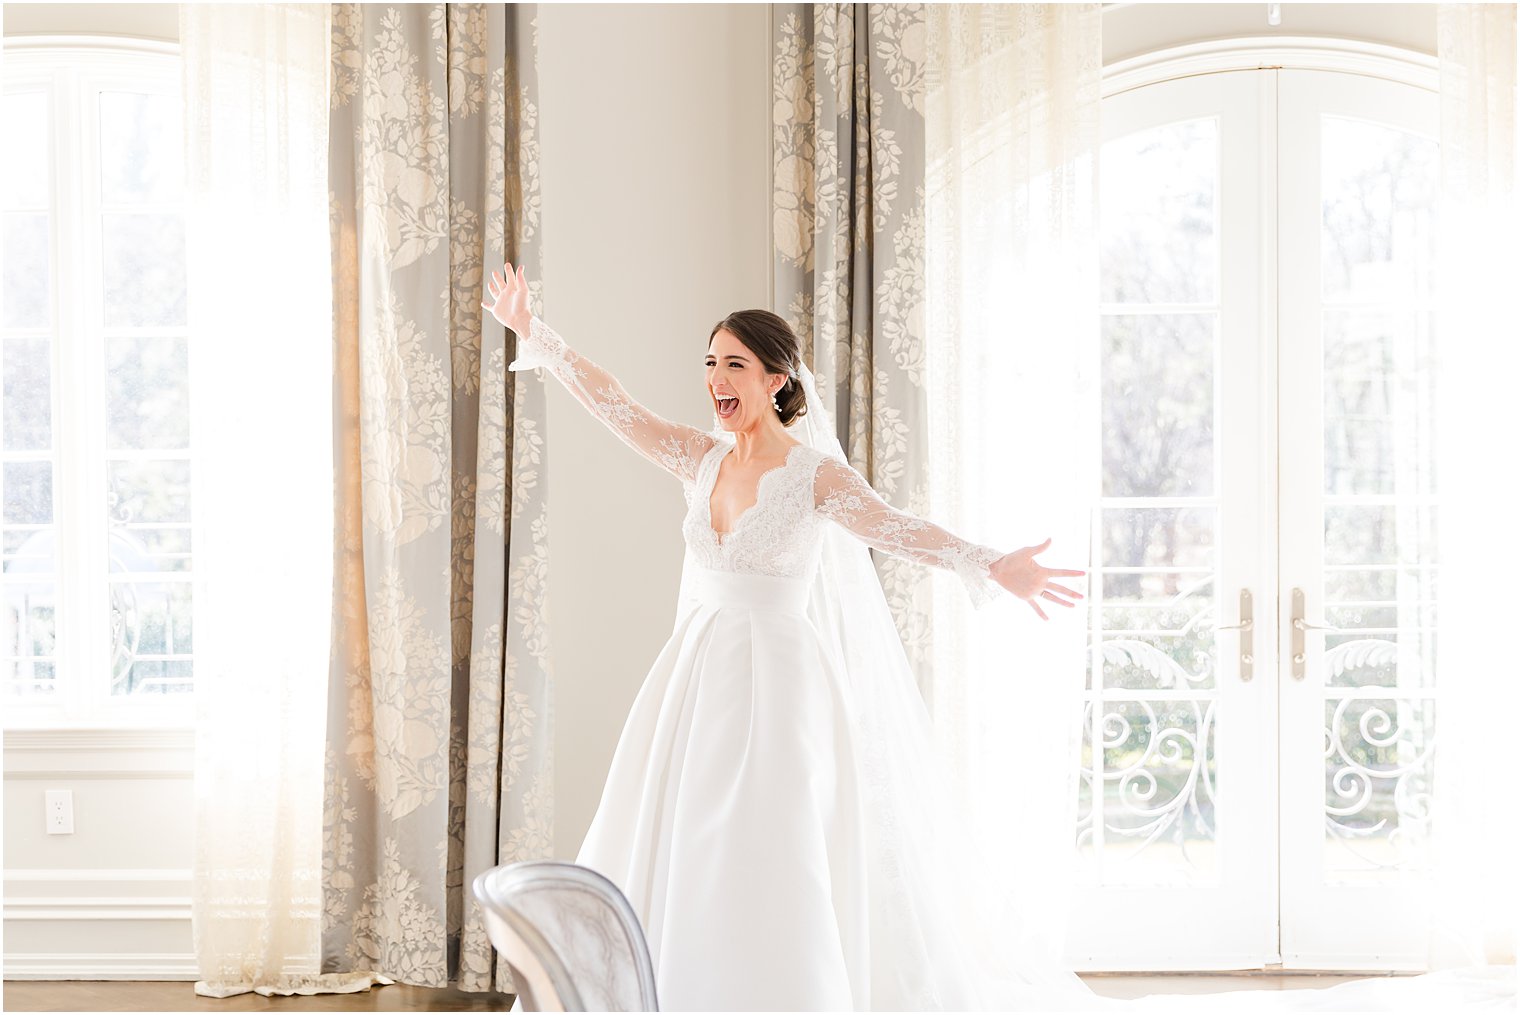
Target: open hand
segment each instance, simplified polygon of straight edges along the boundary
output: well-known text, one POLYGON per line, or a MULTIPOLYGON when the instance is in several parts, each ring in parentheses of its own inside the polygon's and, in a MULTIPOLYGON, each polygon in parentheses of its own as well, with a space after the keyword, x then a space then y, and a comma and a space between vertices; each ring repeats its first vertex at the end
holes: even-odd
POLYGON ((993 577, 1000 585, 1019 598, 1025 600, 1043 620, 1048 618, 1036 600, 1043 598, 1067 607, 1073 607, 1075 603, 1062 598, 1057 593, 1077 599, 1083 598, 1082 594, 1049 580, 1053 576, 1084 575, 1082 570, 1048 568, 1035 562, 1032 556, 1049 548, 1052 539, 1048 538, 1043 543, 1011 552, 991 564, 990 571, 993 577))
POLYGON ((498 322, 514 331, 519 337, 526 336, 531 324, 532 316, 528 300, 528 285, 525 275, 525 265, 519 265, 515 273, 509 263, 504 265, 505 281, 500 273, 493 271, 487 285, 488 301, 482 303, 483 308, 489 310, 498 322))

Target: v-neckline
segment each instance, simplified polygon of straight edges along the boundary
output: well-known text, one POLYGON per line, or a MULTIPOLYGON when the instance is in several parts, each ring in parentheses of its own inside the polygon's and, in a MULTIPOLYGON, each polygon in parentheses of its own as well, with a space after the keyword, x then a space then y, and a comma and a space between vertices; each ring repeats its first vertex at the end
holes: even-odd
POLYGON ((720 550, 726 546, 725 538, 730 539, 740 528, 747 517, 760 505, 767 479, 789 466, 794 451, 803 446, 802 442, 796 442, 788 450, 783 462, 764 471, 756 482, 756 497, 753 503, 743 510, 734 520, 729 530, 725 533, 720 533, 713 527, 711 498, 716 488, 716 481, 720 474, 722 461, 736 448, 736 444, 728 444, 727 449, 719 456, 713 470, 713 481, 706 495, 707 526, 720 550))

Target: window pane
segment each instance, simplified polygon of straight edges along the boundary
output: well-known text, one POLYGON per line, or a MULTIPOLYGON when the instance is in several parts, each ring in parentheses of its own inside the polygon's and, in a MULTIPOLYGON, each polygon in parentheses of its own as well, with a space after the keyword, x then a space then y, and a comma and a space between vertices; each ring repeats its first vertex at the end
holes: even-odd
POLYGON ((55 664, 51 659, 20 658, 16 659, 0 659, 0 679, 4 679, 6 695, 18 698, 29 698, 35 700, 53 694, 56 689, 56 673, 55 664))
POLYGON ((104 214, 102 218, 102 252, 104 267, 104 319, 108 327, 165 326, 184 326, 186 318, 185 241, 182 216, 157 214, 104 214))
POLYGON ((3 254, 3 325, 8 328, 45 328, 50 324, 51 317, 49 216, 45 213, 7 212, 4 217, 3 254))
POLYGON ((5 338, 3 344, 3 414, 0 423, 4 433, 3 449, 7 451, 44 451, 51 447, 51 340, 44 336, 5 338))
POLYGON ((192 647, 191 586, 186 582, 142 582, 118 581, 111 584, 110 622, 113 648, 112 694, 135 694, 183 693, 191 690, 192 663, 189 657, 192 647))
POLYGON ((4 501, 3 522, 10 524, 47 524, 53 520, 52 463, 47 461, 29 461, 25 462, 6 462, 3 466, 4 501))
POLYGON ((55 570, 55 535, 52 525, 35 526, 5 526, 3 543, 4 573, 9 576, 26 575, 52 575, 55 570))
POLYGON ((1327 116, 1322 121, 1322 265, 1323 295, 1326 300, 1353 299, 1430 300, 1435 283, 1434 269, 1436 196, 1439 186, 1439 148, 1435 141, 1378 123, 1327 116))
MULTIPOLYGON (((1182 508, 1103 508, 1103 563, 1105 567, 1211 567, 1214 562, 1214 537, 1216 508, 1206 506, 1182 508)), ((1114 592, 1124 594, 1118 588, 1110 589, 1109 584, 1130 576, 1116 575, 1105 578, 1105 601, 1114 592)))
POLYGON ((113 524, 110 530, 110 565, 112 573, 127 572, 186 571, 190 566, 190 530, 188 524, 173 525, 113 524))
POLYGON ((1432 494, 1436 491, 1433 319, 1430 313, 1388 313, 1332 311, 1324 314, 1325 492, 1333 494, 1432 494))
POLYGON ((189 463, 183 460, 151 461, 111 461, 107 463, 107 498, 109 515, 111 522, 188 522, 190 493, 189 463))
POLYGON ((129 645, 137 655, 171 655, 188 653, 192 648, 192 621, 190 609, 191 585, 187 582, 145 582, 121 581, 112 583, 112 600, 121 616, 128 622, 124 628, 129 645))
POLYGON ((1217 298, 1217 226, 1218 133, 1216 120, 1208 118, 1162 126, 1117 138, 1102 146, 1100 184, 1100 292, 1102 301, 1121 303, 1213 303, 1217 298))
POLYGON ((1106 632, 1122 630, 1145 630, 1181 632, 1198 624, 1197 615, 1201 609, 1213 609, 1212 579, 1205 575, 1181 573, 1166 576, 1162 571, 1143 574, 1105 574, 1104 587, 1104 602, 1101 608, 1102 629, 1106 632), (1137 578, 1145 580, 1126 585, 1132 594, 1127 596, 1115 595, 1112 590, 1116 579, 1137 578), (1168 584, 1174 586, 1174 591, 1168 591, 1168 584), (1170 583, 1158 580, 1169 577, 1170 583))
POLYGON ((7 583, 2 586, 3 611, 0 615, 0 621, 3 625, 3 640, 0 644, 0 654, 19 658, 44 656, 49 658, 55 653, 54 588, 53 583, 7 583))
MULTIPOLYGON (((35 698, 52 693, 55 686, 56 618, 56 584, 52 581, 6 581, 0 588, 0 688, 6 697, 35 698)), ((12 572, 8 561, 7 572, 12 572)))
POLYGON ((44 91, 6 93, 3 106, 6 137, 6 166, 3 201, 5 209, 46 209, 50 207, 49 179, 50 159, 50 140, 48 126, 48 96, 44 91))
POLYGON ((1367 688, 1378 687, 1422 690, 1434 688, 1436 645, 1433 603, 1420 608, 1398 602, 1372 609, 1361 607, 1326 607, 1326 620, 1341 631, 1326 632, 1323 666, 1325 687, 1367 688), (1374 626, 1384 630, 1357 630, 1374 626))
POLYGON ((180 120, 180 101, 172 96, 116 92, 105 92, 100 95, 101 188, 103 202, 108 205, 153 202, 175 202, 183 197, 183 145, 180 120))
POLYGON ((1427 867, 1433 784, 1433 754, 1435 735, 1435 702, 1427 698, 1372 697, 1354 696, 1327 700, 1325 707, 1325 809, 1324 870, 1328 881, 1340 884, 1373 883, 1404 870, 1427 867))
POLYGON ((1083 726, 1082 771, 1078 808, 1078 848, 1102 884, 1133 885, 1194 885, 1217 878, 1215 796, 1217 765, 1215 754, 1215 700, 1207 697, 1189 700, 1122 700, 1090 703, 1083 726), (1098 856, 1096 823, 1102 823, 1103 851, 1098 856))
POLYGON ((113 695, 135 695, 133 696, 186 694, 191 692, 193 684, 193 665, 189 659, 160 660, 156 659, 137 659, 113 685, 113 695))
MULTIPOLYGON (((1120 635, 1106 631, 1102 642, 1103 688, 1130 690, 1212 688, 1215 682, 1215 633, 1211 625, 1196 624, 1187 631, 1172 633, 1128 633, 1120 635)), ((1129 623, 1143 623, 1159 604, 1149 604, 1151 610, 1133 610, 1129 623)))
POLYGON ((1434 564, 1437 559, 1436 537, 1437 533, 1436 505, 1427 504, 1327 504, 1324 509, 1324 561, 1328 565, 1434 564))
POLYGON ((1103 492, 1105 496, 1204 496, 1213 493, 1214 441, 1215 313, 1203 314, 1105 316, 1102 323, 1103 492))
POLYGON ((1393 568, 1373 567, 1362 569, 1351 567, 1333 567, 1325 569, 1324 588, 1327 609, 1335 602, 1388 600, 1400 595, 1400 589, 1411 588, 1419 595, 1433 600, 1438 596, 1439 578, 1436 567, 1393 568))
POLYGON ((110 447, 143 450, 173 450, 187 448, 189 440, 187 342, 181 337, 155 337, 138 338, 114 337, 106 339, 105 383, 107 407, 107 434, 110 447))

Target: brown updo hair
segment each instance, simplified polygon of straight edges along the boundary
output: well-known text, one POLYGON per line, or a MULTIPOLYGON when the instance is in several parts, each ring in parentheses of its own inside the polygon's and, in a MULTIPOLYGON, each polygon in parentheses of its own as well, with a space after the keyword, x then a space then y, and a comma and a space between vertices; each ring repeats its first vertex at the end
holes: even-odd
POLYGON ((709 347, 718 330, 727 330, 740 340, 742 344, 757 356, 768 373, 787 373, 787 379, 775 395, 782 424, 787 427, 806 413, 806 398, 800 379, 801 354, 799 340, 784 319, 768 310, 752 309, 733 312, 714 326, 709 337, 709 347))

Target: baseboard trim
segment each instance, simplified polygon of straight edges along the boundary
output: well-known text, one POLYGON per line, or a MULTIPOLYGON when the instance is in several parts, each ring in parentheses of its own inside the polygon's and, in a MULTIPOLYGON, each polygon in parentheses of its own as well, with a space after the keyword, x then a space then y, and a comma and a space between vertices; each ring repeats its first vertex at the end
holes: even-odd
POLYGON ((182 980, 193 981, 200 978, 194 953, 21 953, 5 955, 3 977, 7 980, 182 980))
POLYGON ((6 898, 3 908, 3 918, 5 922, 35 920, 73 921, 162 920, 187 921, 191 919, 191 898, 181 896, 34 896, 6 898))

